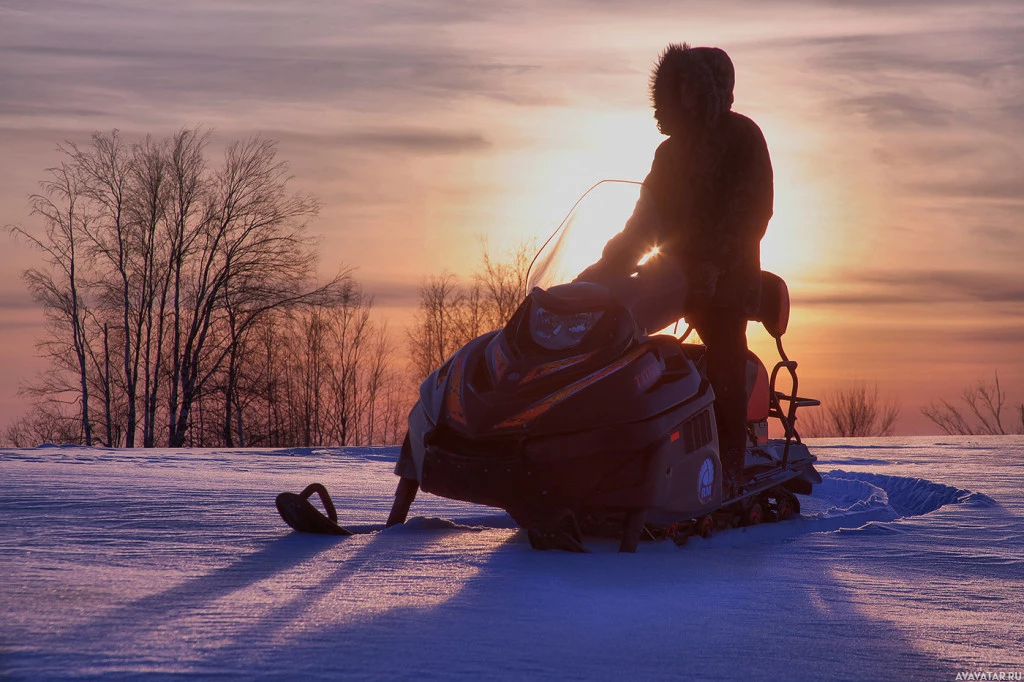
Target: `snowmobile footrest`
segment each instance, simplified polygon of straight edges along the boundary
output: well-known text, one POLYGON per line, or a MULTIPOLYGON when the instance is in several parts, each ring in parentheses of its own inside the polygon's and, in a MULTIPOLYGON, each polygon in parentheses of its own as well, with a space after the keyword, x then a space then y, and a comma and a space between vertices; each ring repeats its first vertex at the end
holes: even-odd
POLYGON ((624 519, 622 533, 619 550, 620 553, 636 553, 640 537, 644 527, 645 509, 634 509, 627 512, 624 519))
POLYGON ((588 553, 582 542, 582 533, 578 521, 571 510, 565 510, 545 521, 532 523, 527 530, 529 542, 534 549, 545 550, 553 549, 581 553, 588 553))

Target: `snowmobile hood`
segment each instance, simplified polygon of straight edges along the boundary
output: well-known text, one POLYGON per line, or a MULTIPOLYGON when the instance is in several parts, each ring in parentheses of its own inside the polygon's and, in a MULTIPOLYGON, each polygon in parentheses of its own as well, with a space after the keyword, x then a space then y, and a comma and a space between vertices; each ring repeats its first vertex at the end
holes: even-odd
POLYGON ((732 61, 724 50, 714 47, 691 47, 686 43, 669 45, 660 57, 651 75, 650 88, 652 103, 662 131, 667 134, 678 132, 679 122, 672 120, 682 104, 683 98, 694 98, 704 126, 715 128, 723 114, 731 109, 734 100, 735 72, 732 61))

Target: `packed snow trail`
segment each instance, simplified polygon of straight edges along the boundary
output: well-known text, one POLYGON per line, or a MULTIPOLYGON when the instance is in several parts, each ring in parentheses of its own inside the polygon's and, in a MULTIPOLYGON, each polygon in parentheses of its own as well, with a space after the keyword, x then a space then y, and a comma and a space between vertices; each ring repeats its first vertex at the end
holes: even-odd
POLYGON ((368 535, 337 538, 291 534, 272 505, 275 494, 318 480, 329 486, 344 524, 371 526, 386 518, 394 486, 394 449, 131 451, 54 447, 0 452, 0 563, 0 679, 237 679, 289 677, 319 679, 688 679, 784 678, 791 679, 954 679, 958 670, 1024 671, 1024 641, 1016 621, 1024 602, 1024 542, 1022 538, 1024 439, 917 439, 814 442, 825 478, 793 521, 727 531, 677 547, 670 542, 642 543, 637 555, 619 555, 612 540, 588 539, 589 555, 534 551, 505 513, 421 494, 407 525, 368 535))

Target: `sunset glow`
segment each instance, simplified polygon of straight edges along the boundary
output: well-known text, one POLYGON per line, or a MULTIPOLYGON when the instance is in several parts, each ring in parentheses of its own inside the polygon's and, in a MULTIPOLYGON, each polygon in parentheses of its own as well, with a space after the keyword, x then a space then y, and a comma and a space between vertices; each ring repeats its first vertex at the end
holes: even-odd
MULTIPOLYGON (((215 129, 216 154, 230 141, 260 132, 275 140, 294 177, 291 188, 319 196, 323 210, 309 229, 320 237, 320 271, 326 276, 350 265, 399 337, 416 303, 418 286, 428 274, 473 272, 483 243, 497 255, 526 240, 543 242, 583 191, 601 179, 643 181, 659 141, 648 99, 648 70, 670 41, 727 49, 737 69, 735 109, 759 123, 767 139, 775 171, 775 213, 762 244, 762 266, 787 279, 794 311, 786 342, 810 394, 850 380, 870 380, 905 404, 899 433, 931 432, 918 407, 998 373, 1012 405, 1024 399, 1024 144, 1024 5, 1010 0, 970 4, 901 2, 867 7, 831 2, 577 3, 311 3, 186 2, 164 7, 141 2, 37 3, 11 0, 0 6, 0 224, 37 229, 26 199, 59 157, 54 148, 65 139, 84 145, 91 132, 117 129, 133 140, 200 124, 215 129)), ((17 388, 45 367, 32 348, 43 332, 42 317, 19 276, 40 257, 23 241, 10 241, 0 252, 0 428, 25 408, 17 388)), ((775 346, 751 324, 751 345, 771 364, 775 346)), ((574 267, 599 254, 605 237, 595 234, 574 267)))

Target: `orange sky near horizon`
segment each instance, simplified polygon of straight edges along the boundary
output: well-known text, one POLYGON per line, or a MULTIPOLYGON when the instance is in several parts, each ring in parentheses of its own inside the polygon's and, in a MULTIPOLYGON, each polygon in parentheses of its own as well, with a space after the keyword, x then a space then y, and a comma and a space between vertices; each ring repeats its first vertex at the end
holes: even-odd
MULTIPOLYGON (((349 264, 395 329, 407 321, 422 277, 445 270, 465 274, 473 270, 483 237, 495 253, 552 229, 583 190, 602 178, 643 180, 660 139, 647 100, 648 69, 668 42, 717 45, 729 51, 737 68, 736 109, 756 120, 766 134, 776 174, 776 212, 762 245, 763 266, 789 281, 795 308, 785 347, 801 364, 802 393, 815 394, 851 381, 871 381, 904 404, 899 434, 934 432, 919 407, 998 373, 1012 403, 1024 401, 1024 54, 1024 7, 1017 2, 850 3, 801 1, 667 3, 656 0, 624 2, 414 2, 340 5, 313 0, 291 3, 191 0, 163 9, 127 0, 99 0, 86 6, 61 0, 41 10, 29 1, 0 0, 0 224, 34 225, 26 203, 65 138, 84 144, 92 131, 117 128, 129 137, 200 124, 216 129, 215 145, 260 132, 274 139, 294 172, 293 189, 316 193, 324 207, 310 231, 321 236, 321 267, 325 273, 349 264)), ((11 241, 0 252, 0 429, 22 409, 16 386, 42 368, 30 344, 42 333, 41 318, 18 276, 38 258, 25 243, 11 241)), ((751 344, 770 366, 774 344, 751 325, 751 344)))

